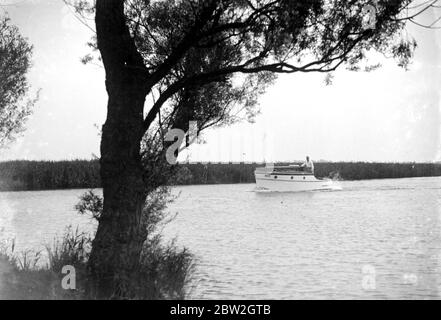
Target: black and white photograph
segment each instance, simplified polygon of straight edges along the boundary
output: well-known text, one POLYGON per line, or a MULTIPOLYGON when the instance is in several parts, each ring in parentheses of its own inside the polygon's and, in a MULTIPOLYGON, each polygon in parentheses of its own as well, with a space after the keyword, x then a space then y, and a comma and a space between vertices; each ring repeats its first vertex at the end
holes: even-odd
POLYGON ((339 300, 441 300, 441 0, 0 0, 0 300, 120 300, 164 302, 159 318, 228 319, 234 315, 275 317, 277 306, 271 302, 339 300))

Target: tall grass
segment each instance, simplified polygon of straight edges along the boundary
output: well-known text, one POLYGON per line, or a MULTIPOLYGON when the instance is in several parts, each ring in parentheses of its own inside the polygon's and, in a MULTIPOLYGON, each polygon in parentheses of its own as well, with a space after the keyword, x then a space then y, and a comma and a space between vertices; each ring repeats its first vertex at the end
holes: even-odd
POLYGON ((61 285, 63 274, 61 273, 63 266, 70 265, 75 267, 78 279, 84 279, 86 267, 86 261, 80 258, 88 255, 84 244, 89 241, 86 235, 74 232, 69 227, 61 240, 54 240, 53 246, 47 246, 47 260, 45 264, 43 261, 43 251, 37 251, 27 250, 24 252, 16 253, 14 244, 8 246, 3 244, 0 248, 0 299, 17 300, 51 300, 80 299, 84 298, 84 293, 81 289, 74 291, 64 290, 61 285))

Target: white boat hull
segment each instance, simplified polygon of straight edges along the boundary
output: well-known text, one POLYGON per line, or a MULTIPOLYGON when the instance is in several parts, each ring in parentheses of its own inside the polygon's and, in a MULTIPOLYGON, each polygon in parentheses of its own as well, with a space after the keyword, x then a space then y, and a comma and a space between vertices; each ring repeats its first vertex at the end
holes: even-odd
POLYGON ((257 189, 260 190, 265 190, 277 192, 301 192, 305 191, 328 190, 332 189, 332 180, 320 180, 316 178, 312 175, 281 175, 273 174, 255 173, 257 189))

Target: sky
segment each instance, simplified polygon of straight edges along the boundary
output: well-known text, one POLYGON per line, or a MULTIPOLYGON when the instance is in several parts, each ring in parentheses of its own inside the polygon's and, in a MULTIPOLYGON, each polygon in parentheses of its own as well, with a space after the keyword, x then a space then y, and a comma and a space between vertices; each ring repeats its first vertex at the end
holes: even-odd
MULTIPOLYGON (((441 160, 441 30, 431 30, 410 26, 404 34, 417 40, 418 46, 414 60, 408 71, 398 67, 394 61, 378 55, 372 56, 372 62, 381 62, 382 68, 370 73, 348 71, 343 69, 336 72, 332 86, 325 86, 324 74, 300 73, 281 76, 259 100, 261 112, 254 124, 242 123, 230 127, 210 130, 204 134, 205 143, 193 146, 189 152, 180 156, 192 161, 292 161, 302 159, 307 155, 316 160, 346 161, 425 162, 441 160)), ((22 136, 8 148, 0 150, 0 160, 24 159, 35 160, 90 159, 99 155, 100 137, 98 128, 105 122, 107 97, 104 85, 105 74, 102 68, 92 65, 83 65, 79 60, 90 51, 86 44, 91 38, 91 31, 80 23, 62 0, 0 0, 12 21, 34 46, 33 67, 28 78, 34 91, 41 89, 40 98, 22 136)), ((419 22, 428 22, 437 19, 432 11, 419 22)))

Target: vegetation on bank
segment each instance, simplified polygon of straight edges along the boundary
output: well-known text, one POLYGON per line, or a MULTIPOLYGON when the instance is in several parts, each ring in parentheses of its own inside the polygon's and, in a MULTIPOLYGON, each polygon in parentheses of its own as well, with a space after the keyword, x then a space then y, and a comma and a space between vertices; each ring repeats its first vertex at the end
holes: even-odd
POLYGON ((100 187, 101 183, 100 181, 99 162, 95 160, 89 161, 76 160, 74 161, 61 161, 57 162, 45 161, 12 161, 0 163, 0 191, 19 191, 65 189, 85 188, 90 189, 100 187))
MULTIPOLYGON (((25 161, 13 161, 0 163, 0 191, 21 191, 67 189, 81 188, 86 189, 101 188, 101 183, 99 171, 100 166, 98 160, 87 161, 81 160, 74 161, 47 162, 25 161)), ((441 176, 441 163, 373 163, 359 162, 355 163, 335 162, 319 162, 314 165, 317 178, 329 178, 347 180, 377 179, 419 177, 441 176)), ((231 184, 241 183, 255 183, 254 170, 262 164, 241 164, 182 164, 172 182, 173 185, 231 184)))
MULTIPOLYGON (((72 300, 95 299, 93 292, 90 288, 90 276, 87 266, 93 239, 90 235, 68 228, 64 237, 46 248, 46 253, 31 251, 16 253, 14 240, 0 245, 0 300, 72 300), (75 290, 69 290, 62 287, 63 279, 72 274, 62 271, 65 266, 74 266, 75 274, 75 290)), ((149 196, 143 211, 143 218, 146 222, 145 226, 148 236, 144 244, 140 261, 141 266, 136 277, 136 284, 131 285, 131 299, 153 300, 168 299, 183 299, 187 297, 194 264, 192 254, 186 249, 178 248, 174 242, 165 244, 160 233, 161 226, 171 220, 165 213, 164 208, 172 199, 167 188, 160 188, 149 196)), ((102 212, 102 199, 90 191, 84 195, 76 208, 80 214, 86 214, 95 219, 99 219, 102 212)), ((69 285, 72 285, 73 278, 69 277, 69 285)))

